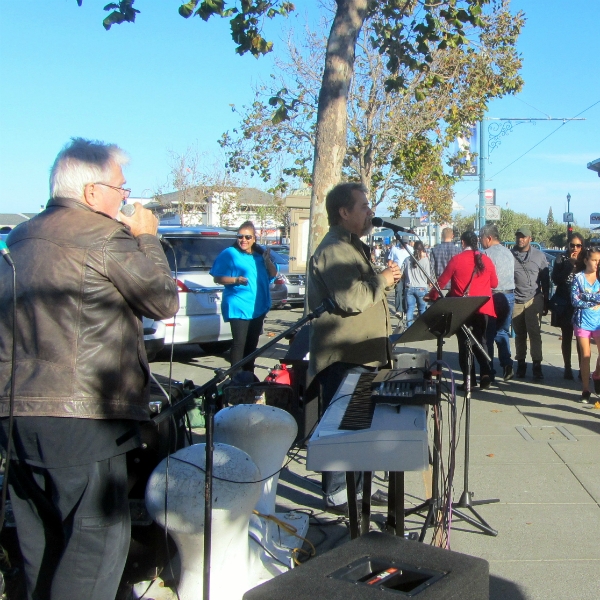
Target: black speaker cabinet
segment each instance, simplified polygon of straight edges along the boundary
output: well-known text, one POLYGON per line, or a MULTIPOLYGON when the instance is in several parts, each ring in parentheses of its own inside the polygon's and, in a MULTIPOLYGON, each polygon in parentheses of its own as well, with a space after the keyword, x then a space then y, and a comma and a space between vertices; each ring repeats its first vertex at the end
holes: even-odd
POLYGON ((311 433, 318 421, 319 415, 318 393, 315 385, 313 390, 309 390, 306 385, 308 366, 307 354, 309 350, 309 323, 296 333, 284 358, 280 359, 281 363, 291 366, 291 385, 295 395, 296 404, 292 413, 298 423, 298 434, 296 442, 304 441, 311 433))
POLYGON ((245 593, 242 600, 281 600, 287 598, 298 600, 313 600, 317 598, 331 600, 400 600, 404 598, 416 598, 420 600, 489 600, 489 564, 485 560, 378 532, 371 532, 324 554, 245 593))

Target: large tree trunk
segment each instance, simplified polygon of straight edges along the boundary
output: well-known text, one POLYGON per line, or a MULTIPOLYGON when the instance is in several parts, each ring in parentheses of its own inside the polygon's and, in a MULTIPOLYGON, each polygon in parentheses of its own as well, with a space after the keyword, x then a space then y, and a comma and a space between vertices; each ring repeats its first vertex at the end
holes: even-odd
POLYGON ((313 169, 313 184, 311 200, 311 226, 308 253, 310 257, 327 231, 328 225, 325 207, 325 198, 328 191, 340 181, 347 144, 347 98, 354 67, 355 51, 356 42, 367 13, 368 0, 337 0, 337 9, 328 40, 322 84, 319 95, 313 169))

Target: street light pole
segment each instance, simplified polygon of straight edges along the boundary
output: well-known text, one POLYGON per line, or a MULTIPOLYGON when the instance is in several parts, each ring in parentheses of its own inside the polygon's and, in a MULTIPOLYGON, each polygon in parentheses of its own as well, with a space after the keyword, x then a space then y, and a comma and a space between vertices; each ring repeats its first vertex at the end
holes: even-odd
MULTIPOLYGON (((569 192, 567 195, 567 200, 568 204, 567 208, 567 212, 570 218, 570 204, 571 196, 569 192)), ((567 241, 569 237, 571 232, 571 224, 570 220, 569 220, 567 224, 567 241)))
POLYGON ((480 145, 479 160, 479 206, 477 228, 480 232, 486 222, 485 186, 487 151, 487 142, 486 129, 482 118, 479 122, 480 145))

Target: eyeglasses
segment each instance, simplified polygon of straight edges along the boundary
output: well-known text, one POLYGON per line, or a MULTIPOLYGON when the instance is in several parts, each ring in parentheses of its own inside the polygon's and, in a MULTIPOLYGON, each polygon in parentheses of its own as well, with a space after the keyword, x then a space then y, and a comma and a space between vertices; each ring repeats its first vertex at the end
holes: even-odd
POLYGON ((240 239, 250 240, 254 238, 254 236, 252 235, 246 235, 238 234, 237 237, 237 239, 242 240, 240 239))
POLYGON ((95 182, 95 185, 103 185, 105 186, 113 189, 120 192, 125 199, 129 198, 129 197, 131 193, 131 189, 124 188, 122 187, 118 187, 103 183, 104 182, 95 182))
POLYGON ((582 244, 577 244, 571 243, 568 245, 572 248, 581 248, 582 246, 582 244))

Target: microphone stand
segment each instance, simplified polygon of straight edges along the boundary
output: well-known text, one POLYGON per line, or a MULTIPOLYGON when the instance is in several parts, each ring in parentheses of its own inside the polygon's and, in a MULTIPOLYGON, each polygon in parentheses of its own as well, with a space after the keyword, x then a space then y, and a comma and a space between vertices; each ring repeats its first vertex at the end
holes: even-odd
MULTIPOLYGON (((470 416, 471 394, 471 367, 473 359, 473 345, 477 347, 491 366, 491 360, 488 354, 467 326, 463 324, 461 328, 467 339, 468 351, 468 371, 465 383, 465 400, 466 404, 464 478, 464 487, 457 507, 469 509, 475 518, 453 508, 454 513, 465 521, 478 528, 489 535, 496 536, 498 532, 489 525, 476 511, 472 506, 498 502, 498 499, 472 501, 473 494, 468 489, 469 456, 470 452, 470 416)), ((438 477, 440 460, 438 447, 439 433, 436 418, 434 428, 432 499, 421 505, 404 512, 406 516, 420 511, 428 506, 428 512, 419 541, 423 541, 425 529, 431 524, 438 509, 439 497, 438 477)), ((442 298, 442 292, 437 281, 427 274, 414 255, 408 251, 407 245, 401 238, 399 231, 395 231, 395 236, 428 281, 442 298)), ((438 407, 441 400, 441 374, 438 375, 437 402, 438 407)), ((441 335, 438 339, 438 361, 442 360, 442 338, 441 335)))
POLYGON ((204 551, 203 576, 203 600, 210 600, 210 577, 212 526, 212 489, 214 440, 214 417, 218 392, 218 386, 224 379, 261 354, 283 338, 291 334, 308 322, 320 316, 325 312, 332 312, 335 307, 332 300, 327 299, 312 312, 302 318, 289 328, 226 370, 220 369, 215 369, 215 376, 208 382, 195 388, 190 394, 165 410, 151 420, 157 425, 169 418, 175 413, 195 405, 195 399, 204 397, 206 441, 205 478, 204 551))

